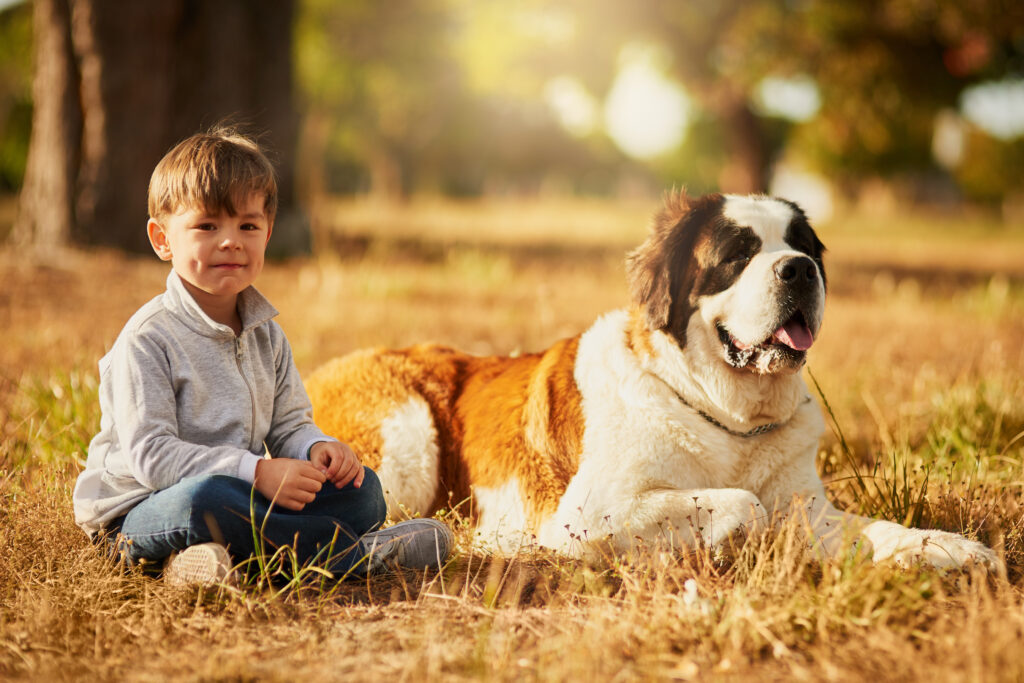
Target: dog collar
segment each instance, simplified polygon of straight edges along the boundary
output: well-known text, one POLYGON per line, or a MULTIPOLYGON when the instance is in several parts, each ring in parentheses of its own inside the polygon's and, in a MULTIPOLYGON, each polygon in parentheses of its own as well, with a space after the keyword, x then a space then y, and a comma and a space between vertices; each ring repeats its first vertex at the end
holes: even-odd
MULTIPOLYGON (((702 410, 694 406, 689 402, 677 391, 673 387, 673 391, 681 402, 689 408, 694 411, 708 422, 731 435, 745 438, 762 435, 771 432, 788 423, 789 420, 764 424, 745 432, 733 430, 702 410)), ((810 397, 806 397, 800 404, 801 405, 810 401, 810 397)))

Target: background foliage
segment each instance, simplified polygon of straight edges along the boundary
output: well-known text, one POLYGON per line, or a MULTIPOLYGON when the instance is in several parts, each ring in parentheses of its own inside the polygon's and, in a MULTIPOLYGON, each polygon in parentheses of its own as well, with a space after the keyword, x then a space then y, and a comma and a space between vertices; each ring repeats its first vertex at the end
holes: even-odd
MULTIPOLYGON (((1018 3, 993 0, 968 5, 946 0, 873 0, 867 3, 773 0, 706 3, 653 0, 632 3, 594 2, 404 0, 381 7, 370 3, 301 2, 297 25, 298 67, 307 107, 330 121, 328 165, 350 172, 333 174, 331 188, 344 191, 372 188, 387 181, 374 173, 382 158, 390 158, 401 189, 476 193, 503 188, 528 191, 547 186, 578 192, 611 193, 634 177, 659 185, 682 182, 700 189, 744 185, 736 167, 747 164, 755 173, 748 186, 760 190, 768 184, 773 164, 784 159, 834 177, 851 190, 865 177, 953 184, 968 198, 989 200, 1020 191, 1020 153, 1013 141, 995 136, 961 117, 963 91, 980 83, 1003 82, 1018 87, 1024 74, 1024 11, 1018 3), (691 106, 687 133, 681 144, 644 159, 631 159, 617 147, 600 120, 587 130, 566 130, 546 100, 556 79, 568 79, 593 101, 597 115, 638 45, 656 54, 650 66, 682 88, 691 106), (777 82, 799 82, 816 95, 818 107, 797 119, 764 106, 763 88, 777 82), (938 116, 950 112, 963 130, 965 153, 947 170, 937 163, 932 150, 938 116), (1000 173, 1004 179, 986 187, 969 177, 1000 173)), ((1018 121, 1015 138, 1024 132, 1024 106, 1018 100, 992 105, 1018 121)))
MULTIPOLYGON (((392 2, 299 0, 294 9, 294 66, 302 130, 297 168, 305 201, 326 193, 369 193, 394 199, 426 192, 457 196, 552 193, 616 195, 655 191, 679 183, 697 190, 764 190, 781 164, 825 175, 839 196, 857 196, 866 181, 881 179, 915 199, 941 197, 995 204, 1021 198, 1024 163, 1024 5, 1008 0, 963 3, 952 0, 873 0, 863 3, 837 3, 824 0, 725 0, 721 2, 538 0, 396 0, 392 2), (623 74, 637 64, 679 90, 687 105, 679 143, 640 157, 625 152, 606 126, 610 99, 623 74), (1016 127, 996 131, 965 115, 963 93, 980 84, 1004 87, 987 108, 1016 127), (934 150, 938 121, 945 121, 955 149, 940 163, 934 150), (787 101, 809 97, 813 102, 801 112, 786 111, 787 101)), ((0 190, 17 190, 24 168, 30 119, 30 7, 22 2, 0 13, 0 190)), ((292 93, 265 93, 265 97, 293 97, 292 93)))

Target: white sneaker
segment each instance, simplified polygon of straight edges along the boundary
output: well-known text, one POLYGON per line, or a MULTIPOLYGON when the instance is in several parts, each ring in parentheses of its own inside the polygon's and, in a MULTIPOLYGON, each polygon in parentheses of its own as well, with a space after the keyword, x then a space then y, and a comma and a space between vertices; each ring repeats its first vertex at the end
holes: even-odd
POLYGON ((173 586, 206 585, 221 583, 230 583, 232 565, 230 556, 225 547, 217 543, 209 542, 191 546, 171 556, 166 562, 163 573, 165 582, 173 586))
POLYGON ((440 521, 428 518, 403 521, 384 529, 366 534, 361 539, 368 558, 367 568, 371 573, 384 568, 391 563, 407 568, 416 569, 430 568, 440 570, 450 554, 454 541, 454 536, 450 529, 440 521))

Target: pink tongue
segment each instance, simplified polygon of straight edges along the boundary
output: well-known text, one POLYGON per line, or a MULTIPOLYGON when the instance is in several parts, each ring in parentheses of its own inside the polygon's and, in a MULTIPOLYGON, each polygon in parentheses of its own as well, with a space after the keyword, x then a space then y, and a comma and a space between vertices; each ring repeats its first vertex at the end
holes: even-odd
POLYGON ((796 350, 800 351, 809 349, 813 343, 813 336, 808 327, 802 321, 790 320, 777 330, 773 335, 776 340, 796 350))

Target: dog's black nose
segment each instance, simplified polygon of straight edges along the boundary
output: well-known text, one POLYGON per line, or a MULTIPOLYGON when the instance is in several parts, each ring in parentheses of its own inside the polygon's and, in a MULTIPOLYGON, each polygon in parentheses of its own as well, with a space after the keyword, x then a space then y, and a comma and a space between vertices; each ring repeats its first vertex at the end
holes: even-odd
POLYGON ((774 269, 777 278, 784 283, 789 284, 796 284, 804 282, 810 283, 815 281, 817 277, 817 269, 813 260, 805 256, 798 256, 784 259, 775 264, 774 269))

